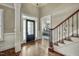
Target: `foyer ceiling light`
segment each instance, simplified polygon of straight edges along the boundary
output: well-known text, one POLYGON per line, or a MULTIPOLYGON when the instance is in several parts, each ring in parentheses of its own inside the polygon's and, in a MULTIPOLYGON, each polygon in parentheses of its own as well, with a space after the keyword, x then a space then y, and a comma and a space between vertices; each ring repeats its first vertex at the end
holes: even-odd
POLYGON ((38 7, 42 7, 46 5, 48 3, 33 3, 34 6, 38 7))

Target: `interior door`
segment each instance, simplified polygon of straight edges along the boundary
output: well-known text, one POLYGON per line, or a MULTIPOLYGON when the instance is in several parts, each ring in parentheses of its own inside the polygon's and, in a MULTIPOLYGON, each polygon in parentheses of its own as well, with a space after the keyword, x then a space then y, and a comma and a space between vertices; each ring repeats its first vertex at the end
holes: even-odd
POLYGON ((27 39, 26 41, 28 41, 26 42, 33 41, 35 40, 35 21, 33 20, 26 20, 26 33, 27 37, 26 35, 27 39))

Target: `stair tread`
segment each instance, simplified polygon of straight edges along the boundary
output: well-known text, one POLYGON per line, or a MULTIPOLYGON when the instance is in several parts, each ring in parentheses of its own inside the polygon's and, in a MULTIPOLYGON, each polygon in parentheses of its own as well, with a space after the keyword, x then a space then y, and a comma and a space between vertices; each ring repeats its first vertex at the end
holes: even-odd
POLYGON ((71 41, 64 40, 65 45, 66 44, 69 44, 73 42, 71 41))
POLYGON ((59 46, 63 46, 67 44, 71 44, 73 42, 64 40, 64 44, 60 43, 58 43, 59 46))
POLYGON ((72 43, 74 42, 78 42, 79 40, 79 38, 77 37, 71 37, 69 38, 73 41, 64 40, 64 43, 62 43, 58 42, 58 46, 56 45, 54 45, 55 48, 59 48, 72 43))
POLYGON ((65 44, 59 43, 58 44, 59 46, 63 46, 65 44))
POLYGON ((65 54, 66 55, 76 55, 77 56, 78 55, 79 57, 79 53, 77 53, 79 50, 79 42, 75 43, 74 43, 60 48, 55 48, 56 51, 59 51, 65 54), (75 49, 76 48, 78 49, 75 49))
POLYGON ((79 33, 78 35, 76 34, 77 35, 72 35, 72 37, 79 37, 79 33))
POLYGON ((79 40, 79 38, 77 37, 71 37, 71 40, 74 42, 78 42, 79 40))
POLYGON ((55 45, 56 49, 58 47, 63 47, 65 45, 73 43, 74 42, 70 41, 64 40, 64 43, 58 43, 58 46, 55 45))
POLYGON ((73 36, 70 38, 79 38, 79 37, 75 37, 73 36))

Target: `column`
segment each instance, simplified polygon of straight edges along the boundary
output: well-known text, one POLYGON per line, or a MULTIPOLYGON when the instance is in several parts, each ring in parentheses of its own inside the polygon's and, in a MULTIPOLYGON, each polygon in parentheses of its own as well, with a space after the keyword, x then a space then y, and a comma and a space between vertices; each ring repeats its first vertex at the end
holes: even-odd
POLYGON ((21 14, 20 15, 21 4, 19 3, 14 3, 15 13, 15 52, 20 52, 21 50, 21 16, 20 18, 21 14))

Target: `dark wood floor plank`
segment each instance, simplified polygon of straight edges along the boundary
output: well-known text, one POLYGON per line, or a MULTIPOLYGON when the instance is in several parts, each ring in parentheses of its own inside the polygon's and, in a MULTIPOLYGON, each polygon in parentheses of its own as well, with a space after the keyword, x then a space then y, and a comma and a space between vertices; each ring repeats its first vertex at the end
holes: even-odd
POLYGON ((37 41, 33 41, 26 44, 22 44, 22 48, 21 52, 15 53, 15 49, 14 48, 3 51, 0 52, 0 56, 62 56, 54 52, 52 53, 48 51, 49 45, 49 44, 48 40, 35 40, 37 41))

